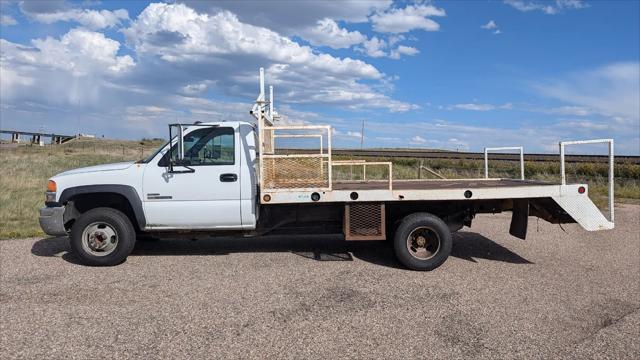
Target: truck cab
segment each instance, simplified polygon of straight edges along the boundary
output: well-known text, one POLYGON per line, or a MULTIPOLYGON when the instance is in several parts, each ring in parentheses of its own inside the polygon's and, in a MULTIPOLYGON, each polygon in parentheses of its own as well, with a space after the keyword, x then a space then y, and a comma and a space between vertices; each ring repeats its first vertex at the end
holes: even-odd
POLYGON ((255 229, 257 217, 256 195, 257 191, 255 130, 253 125, 245 122, 222 122, 190 125, 178 124, 174 126, 182 136, 182 141, 173 141, 170 151, 168 144, 144 161, 134 165, 142 167, 139 192, 142 196, 142 200, 146 221, 145 230, 174 230, 189 229, 246 230, 255 229), (181 150, 183 154, 180 161, 176 161, 181 150))
MULTIPOLYGON (((257 218, 257 204, 256 200, 258 186, 256 156, 256 138, 254 126, 250 122, 226 122, 189 124, 172 124, 171 128, 178 128, 182 141, 177 141, 177 135, 147 158, 137 162, 128 162, 95 166, 71 170, 53 176, 49 181, 49 189, 46 203, 50 213, 60 212, 59 208, 70 205, 79 208, 69 212, 66 223, 77 213, 91 206, 90 202, 98 203, 108 197, 112 203, 124 202, 118 206, 134 213, 139 230, 195 230, 199 229, 228 230, 255 230, 257 218), (181 161, 175 161, 181 152, 181 161)), ((58 225, 46 226, 48 230, 61 235, 67 231, 58 225)))

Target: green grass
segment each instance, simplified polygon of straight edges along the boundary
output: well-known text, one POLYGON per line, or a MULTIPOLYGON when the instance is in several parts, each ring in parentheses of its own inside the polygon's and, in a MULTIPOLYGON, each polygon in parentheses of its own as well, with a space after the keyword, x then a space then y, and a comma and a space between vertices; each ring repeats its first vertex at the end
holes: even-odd
MULTIPOLYGON (((62 145, 41 147, 22 145, 15 149, 0 148, 2 168, 0 179, 0 239, 43 236, 38 224, 38 209, 44 204, 44 193, 48 178, 63 171, 80 167, 121 161, 136 160, 149 155, 161 144, 162 140, 128 141, 117 141, 97 139, 79 139, 62 145)), ((573 182, 584 182, 590 185, 590 195, 599 206, 605 206, 607 191, 607 164, 587 163, 585 164, 567 164, 568 181, 573 182)), ((436 159, 423 161, 424 165, 433 169, 448 178, 476 178, 484 176, 483 161, 436 159)), ((616 200, 636 201, 640 200, 640 166, 627 163, 616 164, 616 200)), ((550 181, 559 181, 559 162, 526 162, 526 178, 550 181)), ((414 179, 418 177, 419 159, 404 158, 388 159, 382 158, 378 159, 366 158, 367 161, 393 161, 393 179, 414 179)), ((490 161, 490 177, 516 178, 519 176, 518 163, 506 161, 490 161)), ((342 166, 334 169, 334 179, 358 179, 362 177, 361 167, 342 166)), ((388 171, 386 167, 370 166, 367 170, 367 179, 388 179, 388 171)), ((422 178, 434 178, 434 177, 422 170, 422 178)), ((352 159, 351 157, 337 156, 338 160, 352 159)))

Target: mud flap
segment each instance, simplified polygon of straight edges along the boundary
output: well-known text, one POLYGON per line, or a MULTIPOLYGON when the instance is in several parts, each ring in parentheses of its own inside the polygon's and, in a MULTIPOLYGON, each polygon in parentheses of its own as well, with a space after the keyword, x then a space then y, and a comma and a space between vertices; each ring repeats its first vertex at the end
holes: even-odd
POLYGON ((513 202, 512 217, 509 232, 512 235, 516 237, 524 240, 526 238, 528 221, 529 209, 529 201, 526 199, 514 199, 513 202))

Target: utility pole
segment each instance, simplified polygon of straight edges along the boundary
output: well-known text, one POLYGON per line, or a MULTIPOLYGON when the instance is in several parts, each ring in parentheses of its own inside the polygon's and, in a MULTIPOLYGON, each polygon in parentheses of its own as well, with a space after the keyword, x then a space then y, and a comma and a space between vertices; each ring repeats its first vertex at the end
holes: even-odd
POLYGON ((365 121, 363 118, 362 122, 361 137, 361 150, 363 150, 364 135, 364 131, 365 121))

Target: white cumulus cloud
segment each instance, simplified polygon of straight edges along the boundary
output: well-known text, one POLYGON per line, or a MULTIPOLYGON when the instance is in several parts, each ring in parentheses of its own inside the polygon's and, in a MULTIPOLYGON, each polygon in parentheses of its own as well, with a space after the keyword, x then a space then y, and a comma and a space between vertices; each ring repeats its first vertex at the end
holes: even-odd
POLYGON ((394 100, 361 80, 384 82, 388 79, 373 66, 363 61, 349 58, 339 58, 302 45, 269 29, 241 22, 235 14, 225 11, 214 14, 199 13, 183 4, 151 4, 132 22, 130 27, 123 30, 128 42, 143 60, 155 64, 169 63, 164 68, 169 71, 177 71, 182 68, 197 71, 210 80, 215 80, 218 89, 233 95, 254 96, 257 66, 266 67, 267 81, 277 87, 278 97, 286 102, 297 103, 320 102, 353 109, 361 108, 364 101, 368 107, 385 108, 392 112, 413 110, 414 105, 394 100), (180 65, 176 68, 171 63, 180 65))
POLYGON ((414 30, 437 31, 440 29, 440 25, 429 17, 442 17, 446 15, 445 10, 431 5, 421 4, 415 4, 409 5, 404 8, 395 8, 385 11, 376 13, 370 18, 374 31, 385 33, 404 33, 414 30))
POLYGON ((12 16, 4 14, 0 15, 0 25, 5 26, 17 25, 17 22, 12 16))
POLYGON ((419 50, 413 47, 411 47, 403 45, 399 45, 396 49, 392 50, 389 56, 390 58, 394 59, 398 59, 403 55, 411 56, 415 55, 419 53, 419 50))
POLYGON ((119 25, 124 21, 129 19, 128 12, 122 8, 114 11, 106 10, 99 10, 79 9, 73 8, 51 12, 33 13, 26 13, 31 20, 48 24, 59 22, 76 22, 90 29, 97 30, 112 27, 119 25))
POLYGON ((497 25, 494 20, 490 20, 487 24, 481 26, 481 28, 486 29, 497 29, 497 25))
POLYGON ((366 37, 357 31, 350 31, 344 28, 341 28, 334 20, 327 18, 319 20, 315 26, 303 32, 301 36, 315 46, 327 46, 335 49, 348 48, 354 45, 359 44, 366 40, 366 37))
POLYGON ((170 62, 189 61, 208 56, 246 55, 259 57, 265 60, 300 65, 335 74, 348 74, 365 78, 377 79, 383 75, 374 67, 362 61, 349 58, 337 58, 327 54, 317 54, 309 47, 301 45, 268 29, 243 23, 232 13, 224 11, 212 16, 198 13, 183 4, 161 4, 155 3, 149 5, 129 27, 123 31, 139 53, 155 53, 170 62))
POLYGON ((549 15, 556 15, 564 10, 581 9, 588 7, 588 4, 581 0, 557 0, 553 2, 549 1, 537 1, 515 0, 504 0, 504 3, 511 6, 516 9, 523 12, 534 11, 540 11, 549 15))
POLYGON ((379 38, 375 36, 370 39, 364 42, 363 42, 361 50, 363 52, 369 56, 375 58, 379 57, 383 57, 387 55, 385 49, 388 45, 383 39, 379 39, 379 38))

